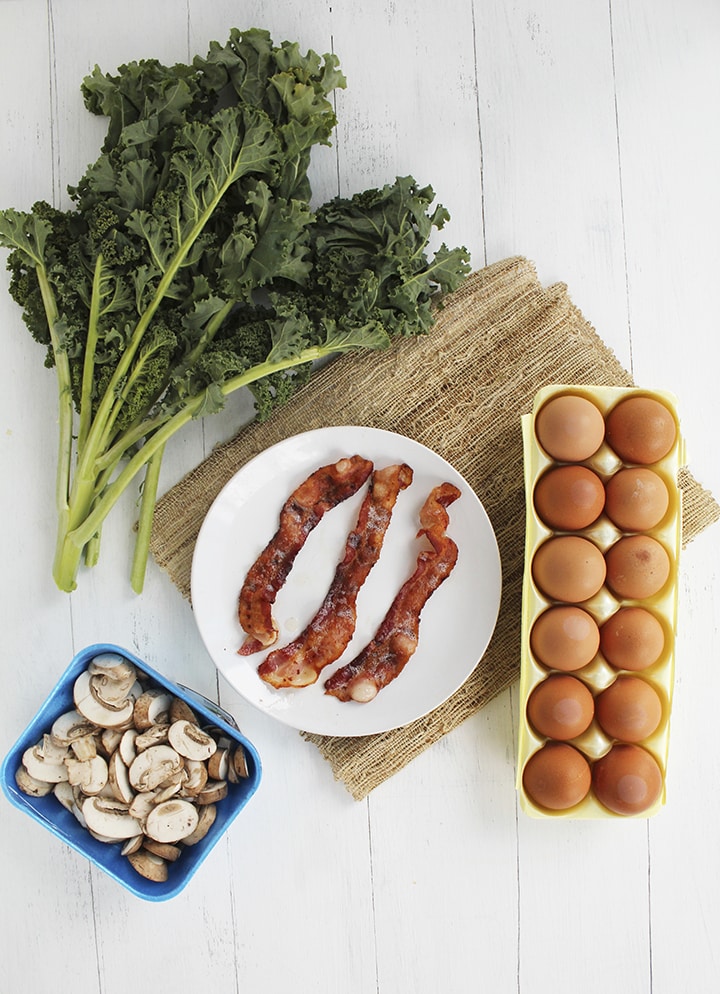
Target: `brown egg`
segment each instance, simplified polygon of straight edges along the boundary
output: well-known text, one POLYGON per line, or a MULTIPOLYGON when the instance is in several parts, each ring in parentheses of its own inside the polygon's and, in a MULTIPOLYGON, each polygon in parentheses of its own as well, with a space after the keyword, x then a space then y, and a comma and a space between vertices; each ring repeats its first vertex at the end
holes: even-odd
POLYGON ((523 773, 523 785, 526 793, 534 803, 541 807, 552 810, 566 810, 580 803, 588 794, 591 784, 591 773, 589 765, 584 756, 574 747, 562 742, 549 742, 533 754, 526 764, 523 773))
POLYGON ((593 718, 594 704, 592 693, 584 683, 575 677, 565 674, 554 674, 546 678, 534 688, 528 699, 527 713, 530 723, 538 734, 555 740, 566 741, 581 735, 589 726, 593 718))
POLYGON ((664 517, 669 505, 669 494, 668 489, 662 477, 652 470, 644 467, 630 467, 617 471, 607 482, 605 488, 605 509, 608 516, 623 531, 643 531, 653 529, 664 517))
POLYGON ((625 815, 639 814, 650 809, 660 797, 663 789, 663 775, 658 763, 651 754, 641 747, 633 744, 617 744, 606 754, 594 763, 592 780, 596 796, 605 807, 618 814, 625 815))
POLYGON ((607 662, 618 669, 637 671, 644 670, 656 663, 664 650, 665 642, 665 634, 662 624, 651 612, 640 606, 622 607, 603 623, 600 629, 600 646, 602 654, 607 662))
POLYGON ((587 467, 578 465, 564 465, 549 470, 537 482, 534 493, 534 504, 537 514, 544 523, 553 529, 565 531, 576 531, 588 527, 601 515, 605 500, 605 489, 599 476, 587 467))
POLYGON ((559 394, 547 401, 538 412, 535 419, 535 431, 540 444, 551 457, 562 462, 579 462, 589 458, 596 452, 603 442, 605 431, 604 419, 598 407, 588 399, 574 394, 559 394))
POLYGON ((592 661, 598 650, 600 642, 600 633, 597 623, 591 615, 579 607, 568 605, 559 605, 550 608, 542 613, 535 622, 530 632, 530 643, 533 653, 541 663, 549 668, 569 672, 580 669, 592 661))
POLYGON ((603 555, 596 545, 584 537, 572 535, 563 535, 548 539, 534 553, 532 565, 532 574, 536 584, 551 599, 572 603, 580 603, 595 595, 603 585, 607 571, 603 555))
POLYGON ((652 685, 642 678, 634 676, 619 676, 613 683, 598 695, 595 704, 595 709, 598 722, 608 736, 625 742, 638 743, 649 737, 658 727, 662 719, 662 703, 659 695, 652 685))
POLYGON ((647 465, 659 461, 670 451, 675 442, 677 429, 674 417, 666 406, 655 398, 639 395, 633 395, 619 402, 606 416, 606 441, 623 461, 647 465))
POLYGON ((634 600, 641 600, 652 596, 664 586, 670 574, 670 557, 660 542, 648 535, 632 535, 621 538, 604 553, 607 569, 607 586, 619 597, 634 600))

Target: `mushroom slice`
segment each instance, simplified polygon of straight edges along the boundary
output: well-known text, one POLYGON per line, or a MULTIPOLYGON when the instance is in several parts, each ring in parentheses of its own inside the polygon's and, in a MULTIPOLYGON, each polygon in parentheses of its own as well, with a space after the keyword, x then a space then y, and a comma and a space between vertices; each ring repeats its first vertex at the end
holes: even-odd
POLYGON ((170 799, 181 792, 186 779, 185 769, 179 773, 172 777, 171 781, 159 789, 155 794, 155 803, 157 804, 170 799))
POLYGON ((230 763, 229 750, 226 748, 217 748, 215 752, 207 759, 207 768, 209 777, 214 780, 224 780, 228 778, 230 763))
POLYGON ((144 834, 139 834, 128 839, 123 845, 121 849, 121 854, 126 856, 132 853, 139 851, 143 845, 145 838, 144 834))
POLYGON ((151 746, 168 742, 168 731, 170 726, 166 723, 161 724, 153 724, 144 731, 138 733, 135 739, 135 748, 138 753, 151 746))
POLYGON ((197 825, 194 831, 182 839, 183 845, 193 845, 205 838, 209 830, 215 821, 217 814, 217 810, 216 805, 212 803, 198 808, 199 817, 197 825))
POLYGON ((52 724, 50 735, 51 740, 58 746, 69 747, 74 740, 94 732, 96 727, 83 715, 76 708, 59 715, 52 724))
POLYGON ((61 781, 53 786, 52 791, 54 795, 61 805, 75 815, 76 806, 75 791, 68 781, 61 781))
POLYGON ((217 748, 217 744, 214 738, 207 734, 194 723, 182 719, 171 724, 168 733, 168 740, 170 744, 180 755, 193 760, 206 760, 213 755, 217 748))
POLYGON ((87 760, 81 760, 69 758, 66 762, 69 783, 73 786, 79 786, 85 795, 98 795, 108 783, 108 765, 105 759, 99 755, 87 760))
POLYGON ((31 777, 37 780, 53 784, 68 779, 68 771, 65 762, 47 759, 43 755, 41 743, 26 749, 22 757, 22 764, 31 777))
POLYGON ((199 816, 197 809, 191 802, 180 799, 172 799, 161 803, 155 806, 148 815, 145 824, 145 834, 156 841, 164 843, 173 843, 181 840, 194 831, 198 824, 199 816))
POLYGON ((196 796, 196 804, 201 805, 214 804, 225 798, 228 792, 228 786, 227 781, 208 781, 207 786, 196 796))
POLYGON ((136 852, 132 852, 128 854, 127 858, 130 863, 139 874, 153 882, 165 882, 168 878, 168 869, 167 862, 160 857, 142 848, 136 852))
POLYGON ((143 841, 143 847, 148 851, 170 862, 176 861, 180 856, 182 851, 180 847, 170 843, 162 843, 146 836, 143 841))
POLYGON ((197 724, 197 716, 188 703, 178 697, 173 697, 170 707, 169 715, 171 723, 181 720, 188 721, 197 724))
POLYGON ((118 705, 112 705, 99 699, 94 692, 91 675, 86 669, 76 679, 73 690, 74 703, 77 710, 87 719, 101 728, 119 728, 127 725, 133 716, 134 702, 132 698, 125 699, 123 703, 118 705))
POLYGON ((117 747, 124 763, 128 768, 136 757, 137 751, 135 744, 136 739, 139 734, 135 728, 130 728, 124 731, 117 747))
POLYGON ((137 671, 133 664, 118 653, 106 652, 95 655, 88 665, 89 674, 104 676, 118 683, 127 683, 128 690, 132 687, 137 678, 137 671))
POLYGON ((136 755, 129 769, 130 782, 135 789, 139 791, 153 790, 165 784, 176 774, 182 770, 183 766, 182 758, 174 749, 167 745, 155 745, 136 755))
POLYGON ((185 759, 185 771, 188 776, 183 785, 182 790, 183 795, 192 797, 198 794, 205 786, 208 780, 208 770, 207 766, 203 761, 197 760, 185 759))
POLYGON ((25 767, 21 765, 16 771, 15 776, 15 782, 19 789, 26 795, 34 797, 41 797, 46 796, 53 791, 57 784, 47 781, 40 780, 32 776, 25 767))
POLYGON ((57 743, 49 733, 45 733, 41 741, 36 745, 45 760, 52 762, 64 762, 69 753, 69 746, 57 743))
POLYGON ((131 838, 141 833, 142 829, 137 819, 130 814, 127 805, 120 801, 97 797, 89 797, 82 803, 82 812, 89 830, 104 838, 116 841, 131 838))
POLYGON ((140 792, 135 795, 129 805, 129 813, 143 825, 149 813, 155 805, 156 801, 156 792, 152 791, 140 792))
POLYGON ((90 734, 76 738, 71 744, 71 748, 76 758, 81 761, 93 759, 98 755, 97 748, 97 741, 94 734, 90 734))
POLYGON ((249 777, 249 771, 246 754, 242 745, 237 745, 232 756, 231 768, 239 779, 243 779, 249 777))
POLYGON ((125 803, 130 804, 135 796, 135 792, 130 782, 128 768, 125 764, 119 749, 119 747, 113 754, 108 762, 108 782, 115 797, 125 803))
POLYGON ((171 704, 172 694, 160 688, 151 688, 144 691, 135 701, 133 717, 134 724, 138 731, 143 732, 155 724, 169 724, 169 709, 171 704))

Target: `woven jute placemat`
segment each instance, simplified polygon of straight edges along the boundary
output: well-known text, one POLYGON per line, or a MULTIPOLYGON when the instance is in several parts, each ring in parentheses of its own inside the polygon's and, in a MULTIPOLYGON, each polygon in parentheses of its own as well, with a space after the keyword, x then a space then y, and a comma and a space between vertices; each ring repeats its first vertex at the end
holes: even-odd
MULTIPOLYGON (((469 679, 452 697, 424 718, 400 729, 366 737, 336 737, 302 733, 330 763, 334 775, 359 800, 514 682, 519 675, 521 592, 524 563, 524 495, 522 471, 521 415, 530 411, 536 390, 550 383, 632 386, 632 378, 572 302, 565 284, 542 287, 531 261, 515 256, 473 273, 459 290, 445 298, 430 335, 395 343, 388 351, 347 355, 328 364, 269 422, 247 426, 213 453, 158 501, 150 551, 186 598, 190 598, 190 573, 195 540, 203 520, 217 494, 236 471, 261 450, 297 433, 324 426, 361 425, 392 430, 429 446, 453 464, 479 495, 494 527, 502 560, 503 584, 500 612, 491 643, 469 679)), ((720 517, 720 506, 684 467, 678 479, 683 493, 683 546, 720 517)))

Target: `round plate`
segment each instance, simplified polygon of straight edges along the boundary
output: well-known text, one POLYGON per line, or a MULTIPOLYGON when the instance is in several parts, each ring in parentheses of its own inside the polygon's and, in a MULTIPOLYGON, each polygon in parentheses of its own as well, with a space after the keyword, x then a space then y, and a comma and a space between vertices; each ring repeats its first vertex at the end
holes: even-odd
MULTIPOLYGON (((485 651, 495 626, 501 596, 501 566, 495 535, 484 508, 467 482, 447 461, 423 445, 393 432, 363 427, 347 426, 319 429, 296 435, 261 452, 236 473, 215 499, 201 527, 193 557, 191 581, 193 612, 202 638, 218 670, 244 699, 287 725, 316 734, 355 736, 377 733, 405 725, 443 703, 468 678, 485 651), (240 657, 238 650, 245 637, 237 618, 237 599, 247 572, 277 529, 280 509, 291 492, 316 469, 356 453, 372 460, 377 468, 404 461, 414 470, 413 483, 399 495, 379 559, 358 594, 356 631, 343 656, 324 670, 315 684, 305 688, 276 690, 259 677, 256 669, 266 653, 240 657), (333 671, 353 658, 373 636, 401 585, 413 572, 419 550, 427 547, 427 540, 417 538, 419 512, 432 488, 443 482, 454 483, 462 494, 449 508, 449 533, 460 549, 454 570, 429 599, 421 615, 418 647, 400 675, 368 703, 342 702, 324 692, 324 683, 333 671)), ((279 629, 278 648, 297 636, 311 620, 323 600, 344 550, 348 532, 353 528, 366 487, 327 513, 309 536, 275 602, 272 612, 279 629)))

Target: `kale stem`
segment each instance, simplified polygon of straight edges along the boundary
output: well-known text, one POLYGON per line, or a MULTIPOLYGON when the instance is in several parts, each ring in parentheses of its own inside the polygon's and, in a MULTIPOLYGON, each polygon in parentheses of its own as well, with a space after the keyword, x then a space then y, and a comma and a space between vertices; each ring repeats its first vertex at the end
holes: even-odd
POLYGON ((95 266, 88 322, 88 327, 83 366, 78 434, 78 450, 82 450, 86 441, 92 418, 92 393, 95 365, 95 352, 97 344, 103 264, 102 254, 99 254, 95 266))
POLYGON ((148 461, 143 487, 140 513, 131 571, 131 587, 135 593, 140 594, 143 590, 154 516, 154 510, 157 494, 164 447, 164 443, 152 456, 148 461))

